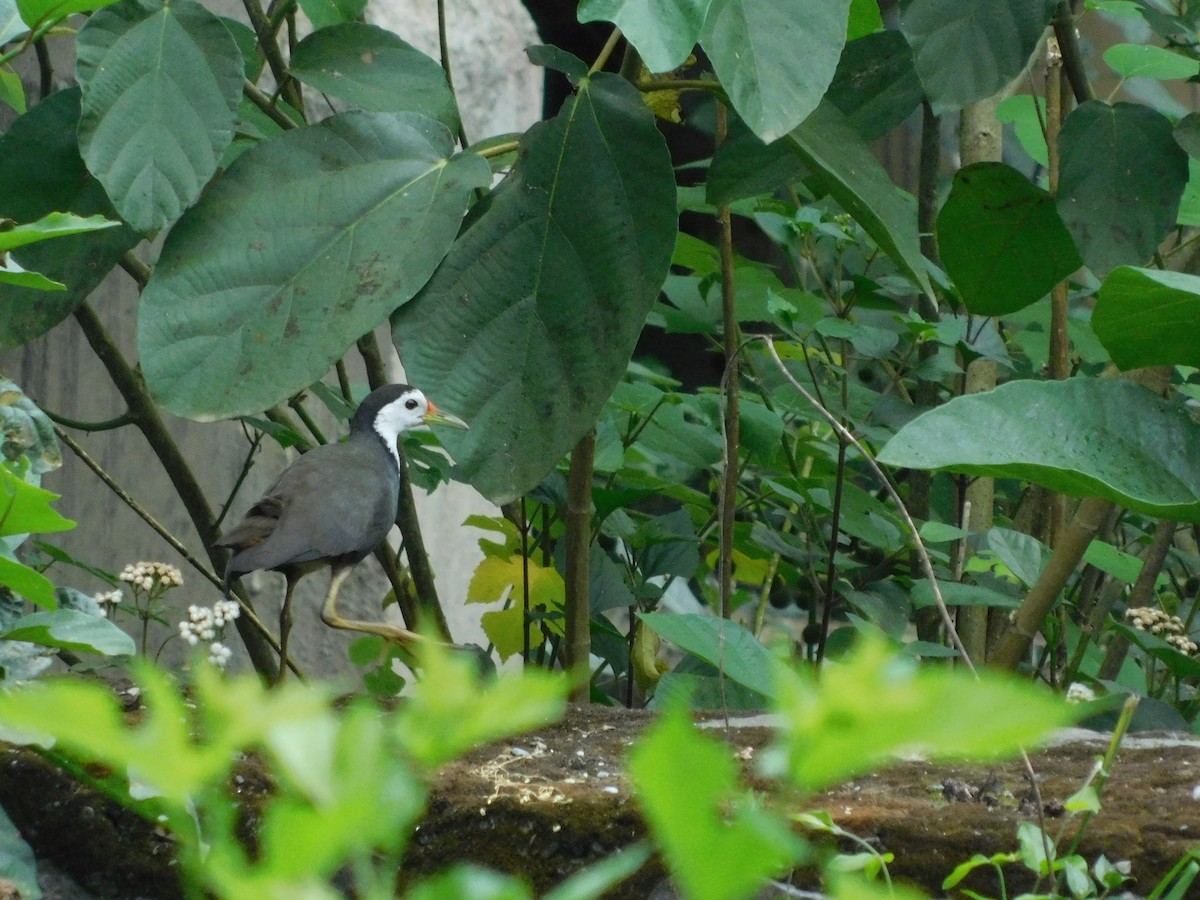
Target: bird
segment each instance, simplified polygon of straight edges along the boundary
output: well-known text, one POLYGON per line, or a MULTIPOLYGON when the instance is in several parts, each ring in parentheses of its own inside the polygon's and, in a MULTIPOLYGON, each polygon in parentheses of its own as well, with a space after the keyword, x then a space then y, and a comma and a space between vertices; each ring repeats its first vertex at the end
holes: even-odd
POLYGON ((406 384, 391 384, 376 389, 366 396, 350 419, 349 436, 344 442, 321 445, 305 453, 283 471, 273 486, 247 512, 242 520, 215 541, 215 545, 232 551, 225 568, 223 586, 226 598, 237 578, 257 570, 281 571, 287 581, 280 611, 280 681, 288 666, 287 643, 293 620, 291 602, 295 585, 302 577, 328 565, 331 571, 329 587, 320 616, 329 627, 378 635, 402 643, 420 639, 418 634, 391 624, 345 619, 337 612, 336 602, 342 583, 358 563, 382 544, 396 519, 399 499, 401 461, 395 444, 400 434, 417 427, 435 424, 463 429, 469 428, 463 420, 437 407, 421 390, 406 384))

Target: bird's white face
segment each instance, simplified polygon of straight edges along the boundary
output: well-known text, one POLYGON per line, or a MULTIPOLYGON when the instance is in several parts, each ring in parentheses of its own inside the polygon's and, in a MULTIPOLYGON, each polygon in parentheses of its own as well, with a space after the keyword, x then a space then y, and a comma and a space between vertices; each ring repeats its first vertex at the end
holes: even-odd
POLYGON ((467 424, 457 417, 440 409, 417 388, 409 388, 398 395, 395 399, 379 408, 372 423, 374 429, 400 465, 399 455, 396 451, 397 438, 401 433, 423 425, 437 424, 459 429, 468 429, 467 424))
POLYGON ((381 408, 375 417, 374 428, 389 448, 394 447, 397 438, 401 433, 425 424, 425 420, 431 405, 423 393, 415 388, 404 392, 395 400, 381 408))

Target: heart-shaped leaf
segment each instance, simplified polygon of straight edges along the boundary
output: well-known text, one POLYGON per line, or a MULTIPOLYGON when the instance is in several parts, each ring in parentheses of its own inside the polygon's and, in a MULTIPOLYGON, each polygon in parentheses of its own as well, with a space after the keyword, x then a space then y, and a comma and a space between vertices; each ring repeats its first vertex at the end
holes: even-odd
POLYGON ((402 111, 420 112, 444 123, 452 129, 457 129, 459 120, 456 102, 441 65, 391 32, 370 24, 351 22, 319 29, 298 44, 290 60, 290 73, 301 81, 331 96, 338 97, 369 111, 383 112, 402 111))
POLYGON ((943 264, 954 281, 969 312, 985 315, 1007 315, 1035 302, 1082 265, 1074 242, 1057 214, 1053 198, 1014 169, 1001 163, 984 162, 965 167, 955 174, 951 192, 937 219, 938 246, 943 264))
POLYGON ((652 72, 667 72, 683 64, 696 44, 711 0, 584 0, 579 4, 578 17, 580 22, 607 21, 618 26, 652 72))
POLYGON ((1111 106, 1101 101, 1089 101, 1074 109, 1066 118, 1059 139, 1061 171, 1057 201, 1059 214, 1071 232, 1086 264, 1100 277, 1119 265, 1139 265, 1150 259, 1162 239, 1175 224, 1181 195, 1188 180, 1188 156, 1174 139, 1171 121, 1152 108, 1123 102, 1111 106))

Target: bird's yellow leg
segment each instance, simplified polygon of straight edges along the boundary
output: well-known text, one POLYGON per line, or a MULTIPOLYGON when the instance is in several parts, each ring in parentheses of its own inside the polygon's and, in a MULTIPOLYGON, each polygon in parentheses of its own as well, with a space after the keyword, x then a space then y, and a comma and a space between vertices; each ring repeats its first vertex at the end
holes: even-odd
POLYGON ((336 602, 342 583, 350 573, 352 567, 343 567, 332 571, 330 584, 321 615, 322 620, 331 627, 340 629, 377 635, 402 645, 429 640, 422 635, 401 627, 379 622, 369 622, 346 619, 337 613, 336 602))
POLYGON ((300 576, 294 576, 289 573, 286 577, 286 586, 284 598, 280 609, 279 632, 279 642, 280 664, 276 684, 281 684, 285 680, 288 664, 287 650, 289 637, 293 622, 291 604, 294 587, 300 576))

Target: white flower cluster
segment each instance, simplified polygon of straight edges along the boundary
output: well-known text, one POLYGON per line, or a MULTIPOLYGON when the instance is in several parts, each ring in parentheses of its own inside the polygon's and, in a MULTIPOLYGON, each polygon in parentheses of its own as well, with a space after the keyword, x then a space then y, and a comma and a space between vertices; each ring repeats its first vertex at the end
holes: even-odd
POLYGON ((122 590, 118 588, 110 591, 98 593, 93 595, 93 599, 101 608, 102 613, 107 617, 111 609, 115 609, 124 599, 122 590))
POLYGON ((1197 653, 1200 648, 1184 631, 1184 622, 1177 616, 1171 615, 1162 610, 1149 607, 1128 608, 1125 615, 1134 628, 1157 635, 1183 653, 1190 655, 1197 653))
POLYGON ((209 651, 209 659, 212 664, 218 668, 223 669, 232 655, 232 651, 225 645, 221 642, 215 640, 211 645, 209 651))
POLYGON ((215 665, 222 669, 233 652, 218 640, 225 626, 240 616, 240 609, 236 601, 228 600, 219 600, 211 608, 193 605, 188 608, 188 619, 179 624, 180 637, 193 647, 201 641, 210 642, 209 659, 215 665))
POLYGON ((179 569, 172 565, 164 563, 139 561, 138 563, 126 565, 119 576, 120 580, 131 584, 135 589, 139 589, 149 592, 157 586, 168 588, 181 586, 183 582, 182 575, 179 569))

